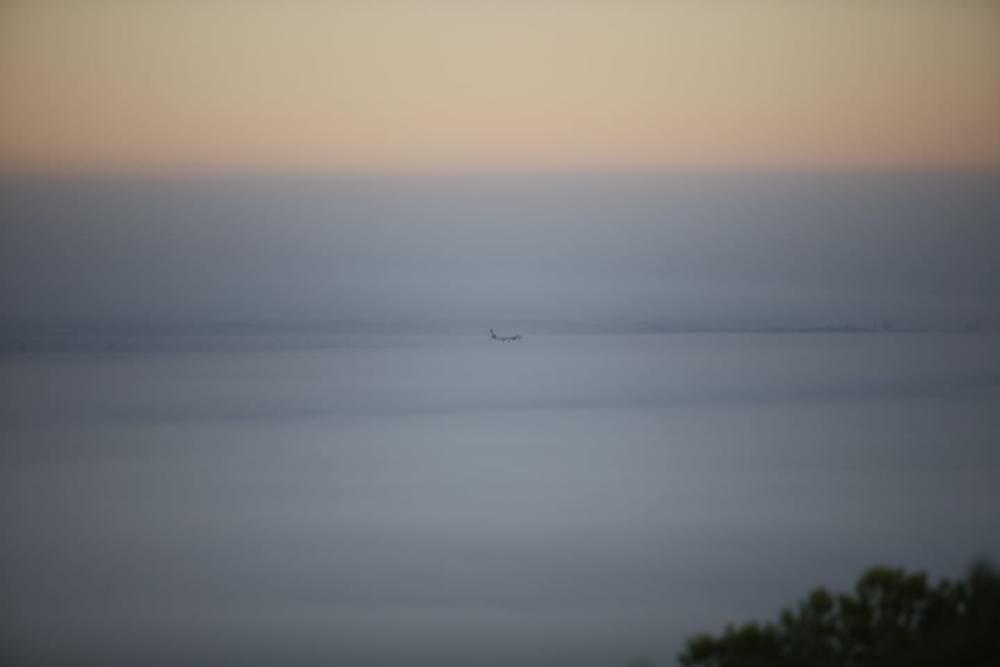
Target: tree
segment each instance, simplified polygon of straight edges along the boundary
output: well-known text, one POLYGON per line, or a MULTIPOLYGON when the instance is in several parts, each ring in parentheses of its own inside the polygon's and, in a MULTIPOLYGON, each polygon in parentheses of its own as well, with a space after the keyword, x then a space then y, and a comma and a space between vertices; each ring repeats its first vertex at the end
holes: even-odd
POLYGON ((924 573, 908 573, 901 569, 875 566, 860 577, 852 593, 835 595, 822 588, 813 591, 795 607, 782 613, 778 622, 764 624, 752 623, 737 627, 727 626, 720 637, 704 634, 690 638, 678 659, 683 667, 862 667, 906 665, 952 665, 956 667, 982 667, 1000 664, 1000 575, 986 563, 975 564, 965 579, 956 583, 946 579, 932 586, 924 573))

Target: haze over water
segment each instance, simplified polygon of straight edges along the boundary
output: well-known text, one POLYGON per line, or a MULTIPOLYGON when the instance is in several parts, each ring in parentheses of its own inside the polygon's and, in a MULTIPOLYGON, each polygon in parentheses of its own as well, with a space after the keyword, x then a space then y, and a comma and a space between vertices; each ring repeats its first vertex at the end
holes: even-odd
POLYGON ((1000 345, 996 334, 998 201, 995 173, 757 176, 575 174, 362 179, 220 179, 182 182, 8 180, 4 186, 0 295, 6 315, 0 371, 0 560, 4 594, 4 650, 19 664, 615 664, 644 653, 668 665, 686 636, 733 621, 771 616, 813 585, 847 586, 861 569, 879 561, 955 577, 977 556, 995 557, 1000 458, 1000 345), (509 345, 489 340, 487 327, 526 338, 509 345))
POLYGON ((616 665, 639 653, 669 664, 685 636, 737 620, 769 616, 814 585, 846 586, 871 563, 891 563, 955 577, 976 557, 998 553, 1000 355, 995 335, 901 334, 532 335, 515 344, 494 343, 484 335, 329 337, 308 342, 274 338, 145 349, 4 355, 0 382, 3 398, 2 499, 5 651, 19 664, 544 664, 616 665))
POLYGON ((248 325, 283 330, 350 325, 478 331, 503 323, 562 330, 732 328, 849 326, 946 329, 997 328, 1000 231, 1000 171, 687 173, 686 172, 585 171, 401 175, 210 175, 171 178, 7 178, 0 183, 0 298, 5 320, 30 326, 205 331, 221 325, 248 325))

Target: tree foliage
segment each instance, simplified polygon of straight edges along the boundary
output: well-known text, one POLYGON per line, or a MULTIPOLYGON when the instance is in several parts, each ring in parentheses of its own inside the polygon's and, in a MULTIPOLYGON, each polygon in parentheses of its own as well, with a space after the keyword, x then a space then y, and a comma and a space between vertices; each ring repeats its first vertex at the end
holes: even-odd
POLYGON ((782 613, 777 623, 751 623, 736 627, 728 626, 720 636, 701 635, 690 638, 678 661, 685 667, 844 667, 946 665, 957 667, 982 667, 1000 664, 1000 575, 988 564, 976 564, 962 581, 942 580, 936 584, 929 583, 926 574, 875 566, 860 577, 852 593, 834 594, 822 588, 813 591, 795 607, 782 613))

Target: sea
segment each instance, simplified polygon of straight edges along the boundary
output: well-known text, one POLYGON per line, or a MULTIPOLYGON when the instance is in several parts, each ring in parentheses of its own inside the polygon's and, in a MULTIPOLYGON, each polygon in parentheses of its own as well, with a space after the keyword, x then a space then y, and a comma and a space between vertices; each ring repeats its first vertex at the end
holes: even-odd
POLYGON ((592 335, 529 334, 513 344, 494 341, 485 332, 457 334, 125 336, 97 343, 6 347, 0 358, 0 644, 13 665, 621 665, 638 655, 668 666, 691 634, 720 631, 727 623, 773 619, 817 585, 845 591, 868 566, 882 564, 926 571, 932 578, 961 576, 975 560, 1000 557, 1000 335, 987 333, 853 332, 705 332, 592 335))

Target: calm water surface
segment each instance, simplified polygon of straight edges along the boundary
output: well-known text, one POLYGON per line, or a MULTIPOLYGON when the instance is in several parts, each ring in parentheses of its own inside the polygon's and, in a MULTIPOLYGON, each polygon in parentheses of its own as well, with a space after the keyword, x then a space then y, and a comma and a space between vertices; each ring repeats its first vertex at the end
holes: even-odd
POLYGON ((484 336, 178 339, 4 353, 0 360, 0 598, 5 650, 28 664, 77 658, 87 664, 540 664, 618 665, 632 655, 648 654, 668 665, 686 635, 743 619, 769 617, 814 585, 846 586, 871 563, 890 563, 955 576, 977 556, 1000 557, 1000 340, 996 336, 923 334, 862 335, 694 334, 647 336, 530 336, 516 344, 496 344, 484 336))

